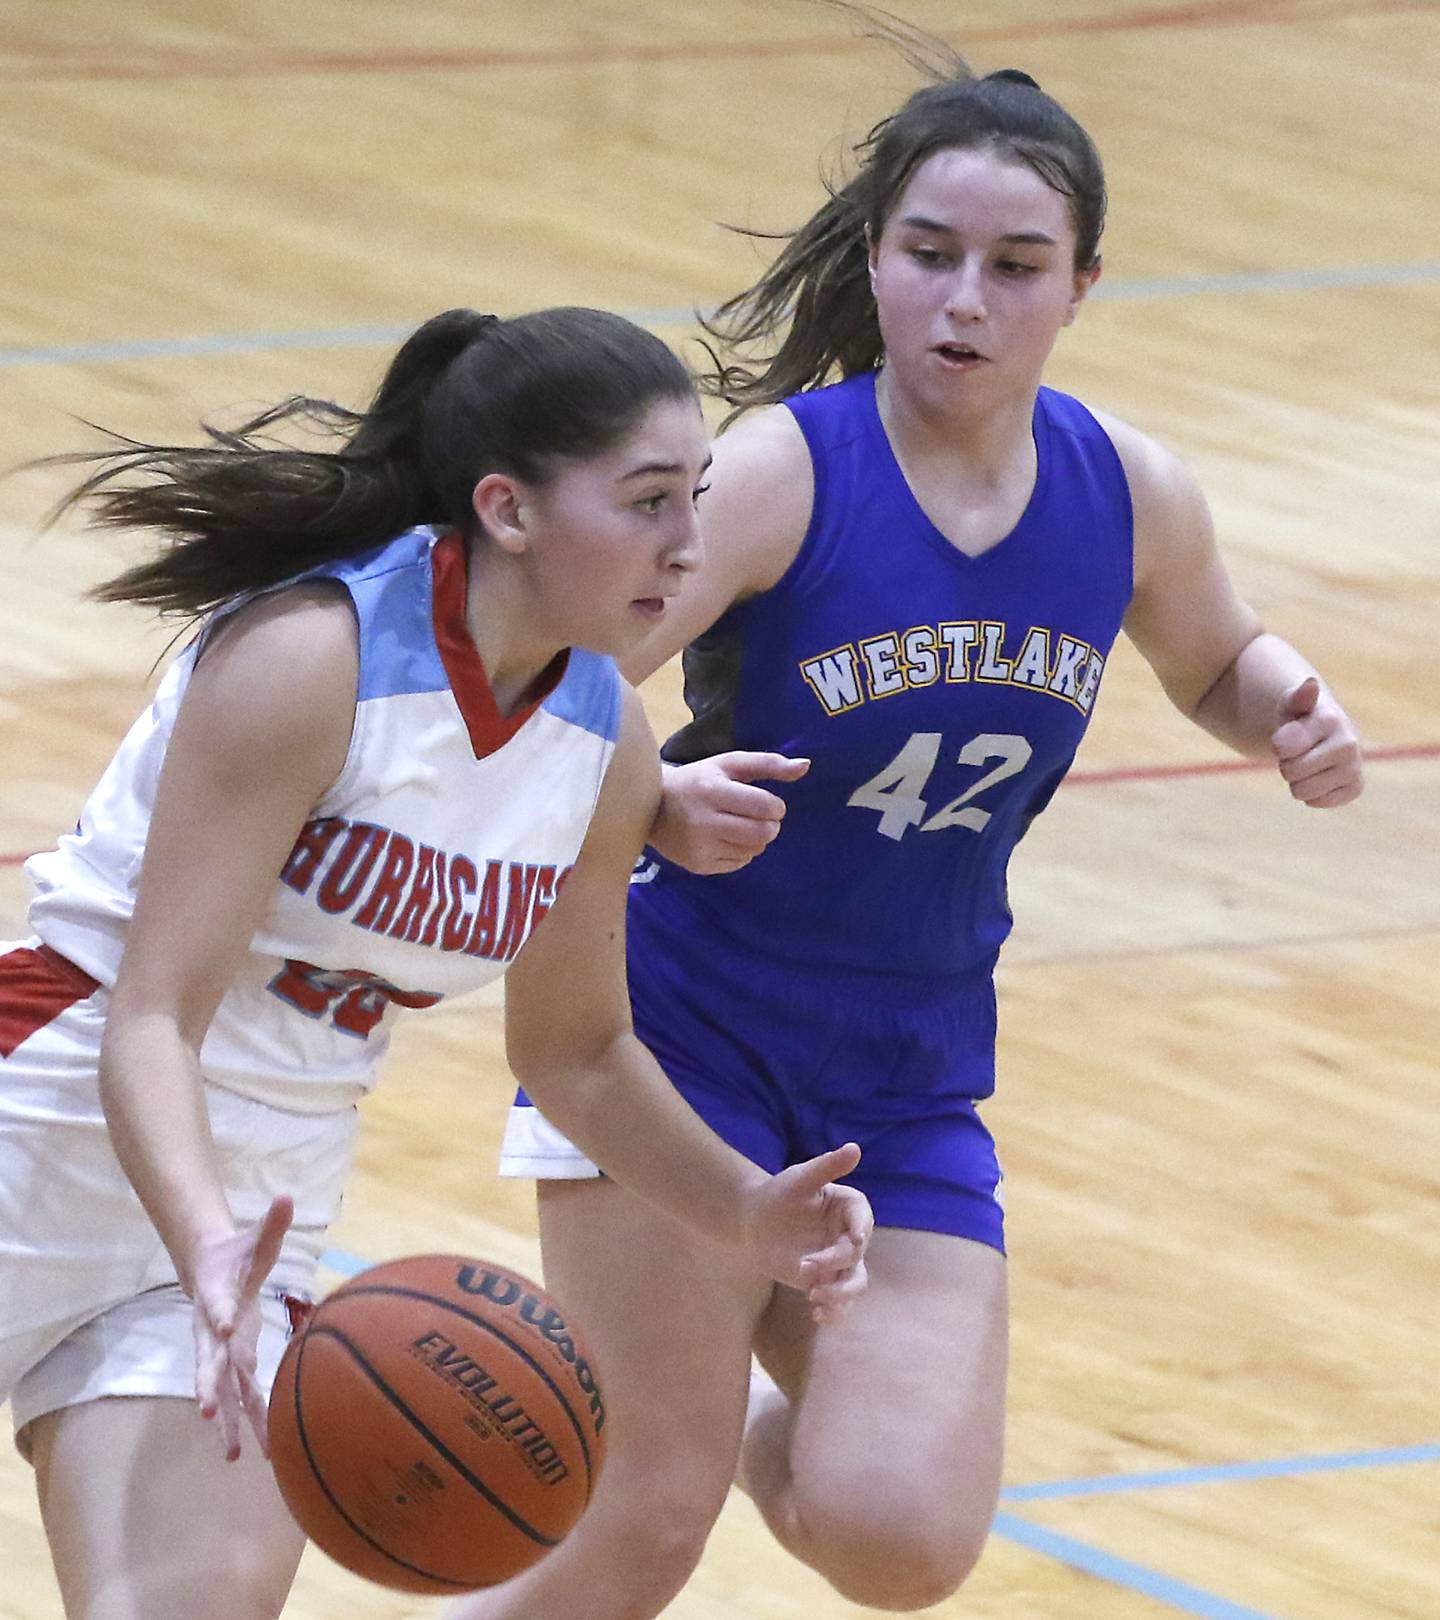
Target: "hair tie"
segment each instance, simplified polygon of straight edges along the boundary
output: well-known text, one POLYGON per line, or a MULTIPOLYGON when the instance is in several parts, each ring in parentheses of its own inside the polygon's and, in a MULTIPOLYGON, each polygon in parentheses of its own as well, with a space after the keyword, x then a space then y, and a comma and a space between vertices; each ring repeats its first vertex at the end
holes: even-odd
POLYGON ((1022 85, 1039 91, 1041 87, 1033 77, 1021 70, 1010 68, 998 70, 986 76, 989 81, 999 81, 1022 85))

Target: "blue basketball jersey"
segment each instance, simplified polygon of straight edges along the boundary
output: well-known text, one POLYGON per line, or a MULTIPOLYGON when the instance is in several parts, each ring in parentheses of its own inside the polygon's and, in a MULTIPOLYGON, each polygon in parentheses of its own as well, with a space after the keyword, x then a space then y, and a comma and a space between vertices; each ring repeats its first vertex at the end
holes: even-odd
POLYGON ((810 757, 811 770, 799 783, 775 786, 788 805, 780 836, 741 872, 701 878, 659 859, 638 875, 631 901, 637 935, 698 936, 771 961, 842 976, 986 979, 1011 925, 1005 884, 1009 854, 1061 781, 1083 736, 1132 588, 1132 512, 1127 481, 1109 436, 1076 399, 1042 388, 1032 418, 1038 465, 1032 497, 1013 531, 978 558, 962 554, 925 516, 903 476, 878 415, 873 372, 786 401, 805 435, 815 470, 812 520, 794 563, 774 588, 736 605, 685 654, 686 695, 695 719, 666 743, 666 758, 680 763, 734 748, 810 757))

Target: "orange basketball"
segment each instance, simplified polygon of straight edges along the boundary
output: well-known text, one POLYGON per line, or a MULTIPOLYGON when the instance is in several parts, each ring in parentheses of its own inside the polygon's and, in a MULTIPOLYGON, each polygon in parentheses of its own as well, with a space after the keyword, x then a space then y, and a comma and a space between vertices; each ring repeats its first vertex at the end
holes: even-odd
POLYGON ((286 1503, 303 1529, 330 1557, 362 1577, 409 1592, 455 1593, 503 1581, 535 1563, 573 1527, 591 1496, 605 1455, 604 1406, 591 1361, 573 1327, 542 1288, 504 1267, 464 1257, 431 1255, 404 1258, 366 1270, 329 1295, 286 1348, 268 1406, 273 1467, 286 1503))

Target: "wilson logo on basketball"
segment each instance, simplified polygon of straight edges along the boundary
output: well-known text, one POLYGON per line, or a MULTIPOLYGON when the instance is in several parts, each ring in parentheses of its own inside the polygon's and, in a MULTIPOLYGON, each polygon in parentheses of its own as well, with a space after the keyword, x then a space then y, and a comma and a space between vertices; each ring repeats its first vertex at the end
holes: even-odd
POLYGON ((466 1265, 457 1270, 456 1285, 464 1293, 484 1298, 494 1305, 513 1312, 555 1350, 572 1371, 575 1380, 587 1400, 594 1422, 594 1432, 598 1434, 604 1426, 605 1414, 602 1396, 589 1363, 578 1351, 564 1319, 548 1301, 539 1299, 510 1274, 466 1265))
POLYGON ((498 1379, 439 1332, 431 1330, 412 1343, 412 1353, 460 1392, 468 1401, 475 1412, 468 1425, 481 1438, 502 1438, 517 1446, 531 1471, 547 1485, 559 1484, 570 1472, 555 1445, 514 1395, 498 1388, 498 1379))

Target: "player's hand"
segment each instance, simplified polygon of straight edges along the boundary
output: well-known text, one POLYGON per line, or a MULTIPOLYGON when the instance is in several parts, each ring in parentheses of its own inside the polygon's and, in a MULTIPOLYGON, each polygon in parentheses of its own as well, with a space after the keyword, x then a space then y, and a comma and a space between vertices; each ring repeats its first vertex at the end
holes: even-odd
POLYGON ((260 1289, 279 1256, 282 1243, 293 1218, 293 1201, 287 1197, 275 1198, 261 1221, 226 1234, 200 1240, 192 1259, 197 1398, 203 1417, 219 1420, 228 1461, 240 1457, 242 1417, 249 1422, 263 1455, 268 1456, 267 1401, 256 1380, 257 1351, 261 1324, 260 1289))
POLYGON ((698 874, 710 875, 738 870, 766 848, 779 832, 786 805, 779 796, 755 784, 761 781, 795 781, 808 770, 810 761, 774 753, 736 751, 717 755, 690 765, 665 767, 663 800, 650 836, 651 845, 670 860, 698 874))
POLYGON ((1277 726, 1270 741, 1282 776, 1289 784, 1292 797, 1313 808, 1335 808, 1355 800, 1363 790, 1363 764, 1358 734, 1345 712, 1312 675, 1285 694, 1281 701, 1277 726))
POLYGON ((749 1244, 765 1274, 806 1294, 816 1322, 835 1321, 867 1284, 865 1257, 875 1221, 867 1199, 857 1189, 835 1185, 836 1180, 851 1173, 860 1161, 860 1148, 852 1142, 758 1183, 748 1223, 749 1244))

